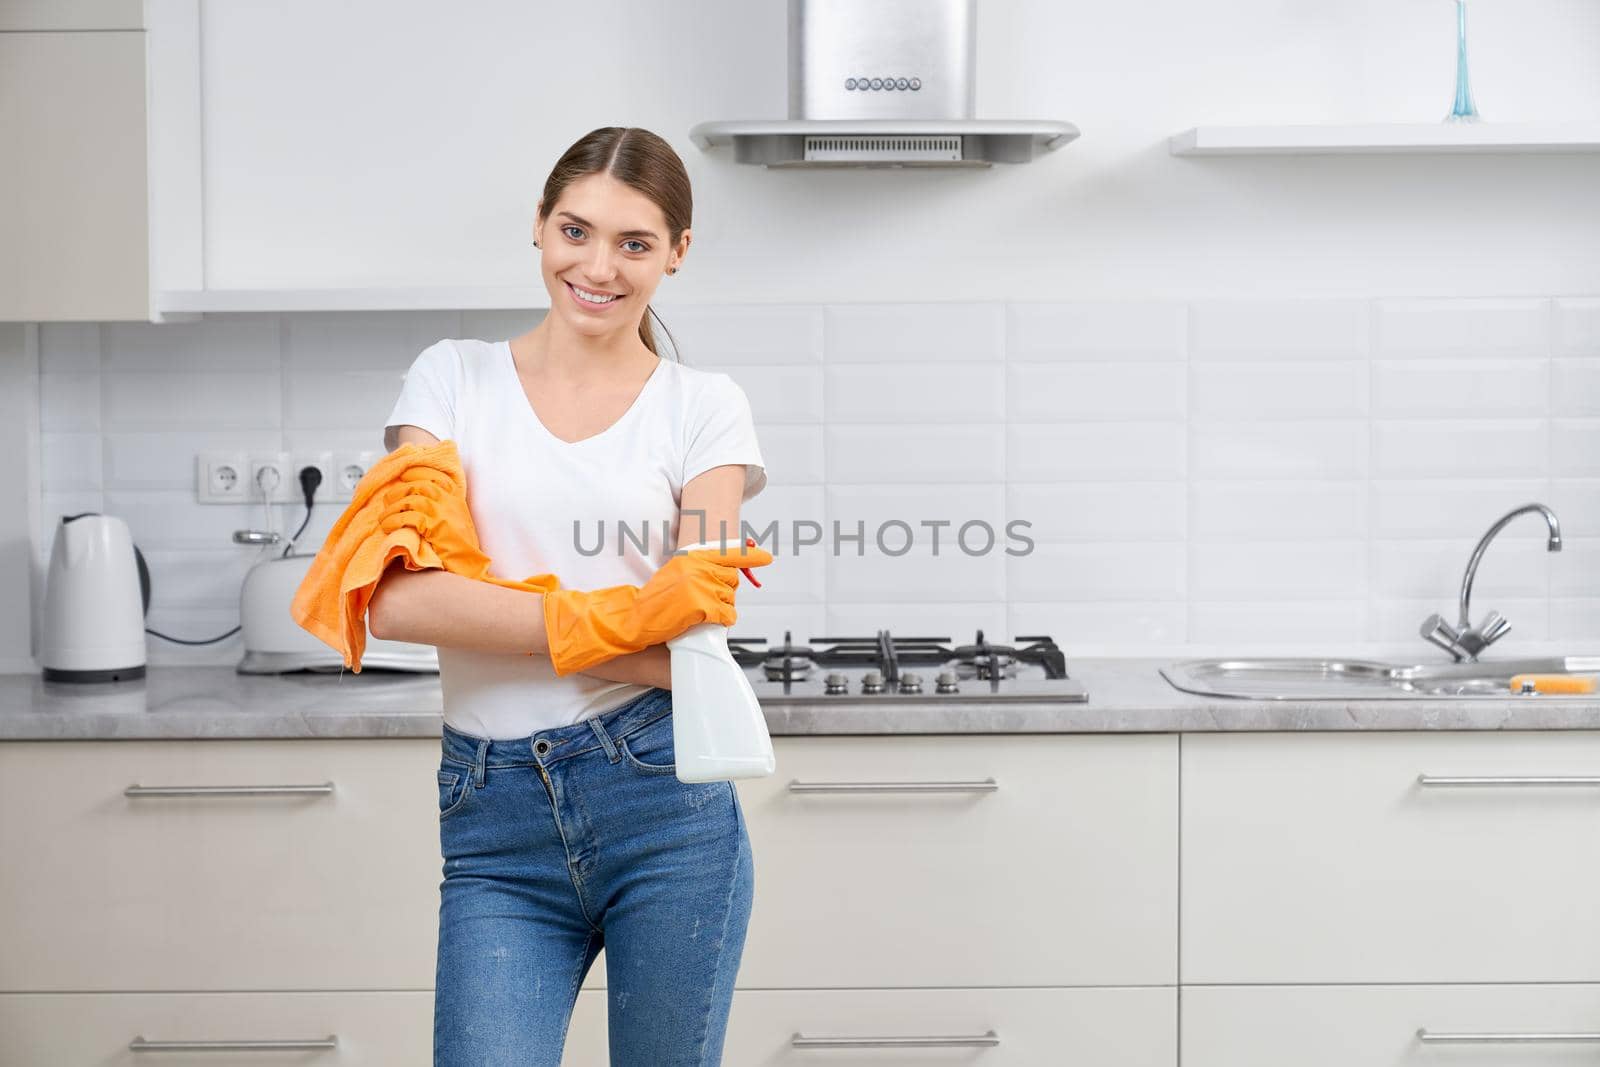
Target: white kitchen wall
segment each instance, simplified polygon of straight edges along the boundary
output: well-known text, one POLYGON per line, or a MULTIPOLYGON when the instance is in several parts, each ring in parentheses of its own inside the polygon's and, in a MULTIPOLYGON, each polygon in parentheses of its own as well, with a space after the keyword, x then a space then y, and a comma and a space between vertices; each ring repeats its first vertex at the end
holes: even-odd
MULTIPOLYGON (((1600 652, 1600 297, 1515 297, 703 306, 662 303, 658 308, 690 365, 732 373, 752 399, 771 484, 744 512, 757 527, 780 520, 781 556, 741 598, 739 632, 772 638, 891 630, 958 638, 1050 633, 1073 655, 1328 651, 1442 657, 1415 632, 1434 610, 1453 620, 1462 572, 1476 540, 1500 514, 1531 500, 1549 504, 1562 521, 1566 550, 1550 555, 1538 517, 1521 516, 1491 546, 1474 585, 1474 617, 1498 608, 1514 626, 1494 652, 1600 652), (1028 556, 968 555, 950 546, 953 529, 966 520, 1028 520, 1035 547, 1028 556), (949 519, 937 557, 925 538, 906 555, 887 555, 873 543, 880 523, 949 519), (867 530, 863 553, 830 550, 832 522, 867 530), (793 519, 822 522, 824 544, 795 550, 789 540, 793 519)), ((217 315, 195 324, 58 324, 40 329, 43 508, 37 543, 41 568, 60 514, 98 509, 127 518, 153 572, 152 628, 184 637, 213 636, 238 623, 238 583, 259 552, 232 544, 232 530, 269 521, 261 508, 196 504, 193 455, 201 449, 381 448, 381 428, 412 357, 440 336, 508 337, 533 325, 539 312, 217 315)), ((150 638, 151 663, 238 661, 239 638, 196 650, 150 638)), ((312 552, 343 505, 319 506, 302 544, 312 552)), ((280 506, 272 525, 291 533, 304 512, 280 506)))

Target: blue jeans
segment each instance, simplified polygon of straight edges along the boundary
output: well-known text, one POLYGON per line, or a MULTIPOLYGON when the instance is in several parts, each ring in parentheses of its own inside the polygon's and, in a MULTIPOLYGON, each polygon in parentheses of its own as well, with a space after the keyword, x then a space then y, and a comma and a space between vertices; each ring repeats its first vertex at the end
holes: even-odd
POLYGON ((444 726, 438 776, 442 881, 435 994, 434 1065, 558 1065, 579 985, 602 947, 606 948, 609 1051, 614 1067, 719 1064, 752 902, 753 857, 737 793, 730 781, 686 784, 675 777, 671 691, 655 688, 620 707, 588 720, 509 741, 474 737, 444 726))

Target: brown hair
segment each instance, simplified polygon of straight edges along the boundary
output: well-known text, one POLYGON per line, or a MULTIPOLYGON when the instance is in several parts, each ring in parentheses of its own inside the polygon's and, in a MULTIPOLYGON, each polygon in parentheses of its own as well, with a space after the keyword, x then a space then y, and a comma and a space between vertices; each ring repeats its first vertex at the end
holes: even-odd
MULTIPOLYGON (((604 173, 638 191, 659 207, 668 227, 668 245, 676 245, 684 230, 691 226, 692 196, 688 175, 678 154, 661 137, 645 129, 613 126, 595 129, 573 144, 557 161, 543 187, 543 203, 548 213, 553 211, 568 183, 591 174, 604 173)), ((639 338, 653 354, 660 355, 649 319, 654 310, 648 306, 639 324, 639 338)), ((667 330, 675 355, 678 346, 667 330)))

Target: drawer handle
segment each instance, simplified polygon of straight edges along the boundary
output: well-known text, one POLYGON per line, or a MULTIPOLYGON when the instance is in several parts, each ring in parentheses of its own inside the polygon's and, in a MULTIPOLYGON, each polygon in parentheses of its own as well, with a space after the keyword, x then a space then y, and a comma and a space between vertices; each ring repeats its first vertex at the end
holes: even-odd
POLYGON ((138 1035, 129 1045, 129 1049, 134 1052, 155 1051, 271 1051, 336 1049, 338 1045, 336 1035, 331 1035, 325 1039, 283 1040, 235 1040, 149 1041, 138 1035))
POLYGON ((207 786, 151 786, 131 785, 125 789, 124 796, 133 798, 163 796, 279 795, 330 794, 334 791, 334 783, 329 782, 319 785, 207 786))
POLYGON ((1422 774, 1418 776, 1418 784, 1425 786, 1600 786, 1600 777, 1590 776, 1487 776, 1483 777, 1437 776, 1422 774))
POLYGON ((787 789, 793 793, 896 793, 993 792, 999 788, 995 778, 987 778, 981 781, 919 781, 897 782, 806 782, 791 780, 787 789))
POLYGON ((1417 1038, 1424 1043, 1471 1043, 1478 1044, 1501 1043, 1589 1043, 1600 1042, 1600 1033, 1438 1033, 1430 1032, 1424 1028, 1417 1031, 1417 1038))
POLYGON ((994 1047, 1001 1043, 994 1029, 980 1035, 965 1036, 851 1037, 808 1037, 796 1032, 791 1039, 791 1046, 795 1048, 856 1048, 879 1047, 994 1047))

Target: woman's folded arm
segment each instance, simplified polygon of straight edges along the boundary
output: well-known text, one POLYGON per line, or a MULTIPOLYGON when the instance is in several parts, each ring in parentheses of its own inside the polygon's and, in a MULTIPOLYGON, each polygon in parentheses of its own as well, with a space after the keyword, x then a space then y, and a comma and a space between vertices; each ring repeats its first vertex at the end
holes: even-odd
MULTIPOLYGON (((505 588, 438 569, 411 571, 398 560, 389 564, 368 605, 368 626, 374 638, 498 652, 531 653, 549 658, 542 594, 505 588)), ((662 643, 634 653, 618 656, 580 672, 604 679, 671 688, 670 650, 662 643)))

